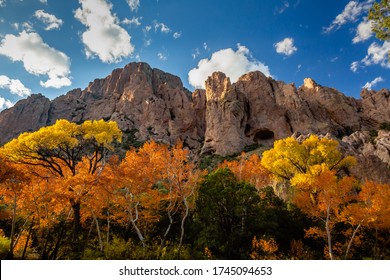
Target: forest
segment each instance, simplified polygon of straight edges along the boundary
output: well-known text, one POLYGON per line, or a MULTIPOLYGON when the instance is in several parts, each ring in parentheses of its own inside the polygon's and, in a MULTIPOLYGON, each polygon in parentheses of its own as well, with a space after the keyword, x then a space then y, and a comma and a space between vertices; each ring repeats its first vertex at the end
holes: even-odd
POLYGON ((357 160, 340 152, 338 141, 313 135, 301 141, 291 137, 275 141, 273 148, 253 151, 226 158, 209 156, 197 159, 181 141, 172 146, 150 140, 141 143, 125 137, 115 122, 100 120, 78 124, 59 119, 54 125, 44 127, 34 132, 25 132, 0 148, 0 259, 7 259, 211 259, 270 259, 310 260, 317 259, 390 259, 390 186, 379 182, 361 181, 349 174, 348 170, 357 160))

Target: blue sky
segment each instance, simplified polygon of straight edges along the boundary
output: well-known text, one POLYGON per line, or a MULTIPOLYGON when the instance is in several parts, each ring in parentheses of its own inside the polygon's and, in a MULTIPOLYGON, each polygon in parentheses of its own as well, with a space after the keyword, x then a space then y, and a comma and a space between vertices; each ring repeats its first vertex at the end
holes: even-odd
POLYGON ((107 76, 112 70, 134 61, 142 61, 162 70, 179 76, 188 90, 203 87, 205 78, 215 71, 222 71, 228 74, 233 82, 246 71, 259 70, 276 79, 301 86, 305 77, 310 77, 322 85, 337 88, 346 95, 358 98, 363 86, 373 89, 390 88, 390 66, 387 59, 390 42, 378 41, 370 31, 370 23, 367 19, 367 12, 373 0, 350 1, 334 0, 325 1, 295 0, 231 0, 72 0, 63 1, 53 0, 0 0, 0 111, 33 93, 41 93, 52 99, 74 88, 85 88, 91 80, 107 76))

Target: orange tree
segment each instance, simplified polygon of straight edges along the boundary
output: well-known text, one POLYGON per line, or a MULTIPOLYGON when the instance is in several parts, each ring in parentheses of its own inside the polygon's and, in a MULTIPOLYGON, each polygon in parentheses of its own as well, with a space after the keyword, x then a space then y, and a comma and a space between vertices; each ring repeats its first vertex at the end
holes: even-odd
POLYGON ((81 184, 75 183, 76 178, 87 174, 97 176, 104 166, 109 151, 113 149, 113 143, 121 140, 122 134, 115 122, 107 122, 102 120, 96 121, 87 121, 79 125, 65 120, 58 120, 55 124, 50 126, 44 127, 35 132, 27 132, 22 134, 17 138, 4 145, 3 152, 10 161, 29 166, 39 166, 50 172, 52 177, 63 181, 67 186, 63 189, 68 196, 72 208, 74 225, 73 232, 74 249, 79 250, 77 242, 81 228, 81 215, 80 208, 82 198, 87 195, 91 188, 91 178, 87 179, 90 180, 81 184), (79 164, 82 160, 83 164, 79 164))
POLYGON ((0 154, 0 195, 3 201, 9 208, 12 212, 11 217, 11 227, 10 240, 9 257, 13 259, 14 249, 18 241, 18 238, 16 238, 16 230, 17 214, 19 210, 19 207, 23 198, 23 191, 26 185, 30 179, 23 168, 9 161, 0 154))

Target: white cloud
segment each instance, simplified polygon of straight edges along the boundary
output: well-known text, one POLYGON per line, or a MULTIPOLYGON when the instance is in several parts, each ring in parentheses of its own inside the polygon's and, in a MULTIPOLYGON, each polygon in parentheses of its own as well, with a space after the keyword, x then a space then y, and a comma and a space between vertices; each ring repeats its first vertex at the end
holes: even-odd
POLYGON ((330 25, 329 27, 324 28, 324 33, 328 33, 334 30, 338 30, 341 26, 349 22, 355 22, 361 15, 363 13, 369 10, 374 0, 367 0, 362 2, 356 1, 350 1, 345 7, 341 14, 337 15, 336 17, 330 25))
POLYGON ((171 32, 171 30, 166 24, 155 21, 153 25, 154 28, 156 32, 159 30, 163 33, 165 33, 166 34, 171 32))
POLYGON ((160 60, 165 61, 168 59, 167 55, 161 52, 160 51, 157 55, 160 60))
POLYGON ((289 56, 295 53, 298 49, 294 46, 294 42, 293 38, 285 38, 285 39, 279 42, 274 45, 277 53, 283 54, 289 56))
POLYGON ((140 1, 138 0, 126 0, 128 4, 132 11, 134 11, 138 10, 138 9, 140 5, 140 1))
POLYGON ((357 72, 359 65, 359 61, 354 61, 353 63, 352 61, 350 68, 352 72, 357 72))
POLYGON ((152 26, 148 25, 142 30, 146 33, 148 33, 152 28, 152 26))
POLYGON ((25 23, 22 23, 23 29, 28 32, 30 32, 34 30, 34 29, 31 23, 27 22, 23 22, 25 23))
POLYGON ((20 24, 16 22, 12 23, 11 22, 11 27, 15 29, 17 32, 19 30, 20 24))
POLYGON ((182 32, 176 32, 173 34, 173 38, 176 39, 180 38, 182 34, 182 32))
POLYGON ((375 78, 373 81, 369 82, 368 82, 362 87, 367 89, 370 90, 379 83, 382 82, 384 82, 384 79, 382 77, 379 77, 375 78))
POLYGON ((60 19, 59 19, 54 15, 44 12, 44 10, 37 10, 34 14, 35 17, 40 20, 47 25, 45 28, 45 30, 61 29, 60 28, 63 23, 64 22, 60 19))
POLYGON ((199 48, 196 48, 192 54, 192 58, 195 59, 200 55, 200 53, 199 48))
POLYGON ((276 7, 275 9, 275 13, 281 14, 285 12, 290 6, 290 4, 286 1, 284 1, 282 6, 280 7, 276 7))
POLYGON ((41 3, 46 4, 47 4, 47 0, 40 0, 41 3))
POLYGON ((362 63, 368 66, 375 64, 380 65, 386 68, 390 68, 390 65, 388 61, 388 56, 390 49, 390 41, 385 41, 382 46, 380 45, 375 42, 370 45, 368 49, 368 53, 366 57, 362 59, 362 63))
MULTIPOLYGON (((6 5, 6 0, 0 0, 0 7, 5 7, 6 5)), ((1 107, 0 106, 0 108, 1 108, 1 107)))
POLYGON ((87 31, 83 32, 81 37, 85 47, 85 53, 88 58, 98 56, 100 60, 106 63, 111 63, 120 62, 123 58, 131 55, 134 50, 134 46, 130 43, 131 37, 121 26, 119 26, 117 17, 111 13, 112 5, 104 0, 79 0, 81 7, 75 11, 75 18, 87 27, 87 31))
POLYGON ((45 43, 39 34, 23 31, 17 36, 10 34, 5 36, 0 45, 0 54, 8 57, 13 61, 19 61, 23 62, 25 70, 31 74, 39 76, 40 75, 48 75, 49 79, 45 82, 41 81, 41 85, 45 87, 53 87, 58 88, 71 85, 71 82, 69 78, 70 72, 70 59, 63 53, 51 47, 45 43), (57 83, 60 79, 61 83, 57 83))
POLYGON ((0 88, 9 90, 10 92, 11 93, 17 95, 21 97, 26 97, 32 94, 31 90, 25 87, 20 80, 15 79, 11 79, 8 77, 4 75, 0 75, 0 88))
POLYGON ((189 71, 188 76, 190 84, 196 88, 203 88, 205 87, 204 83, 209 76, 214 72, 219 71, 223 72, 230 78, 232 82, 236 82, 239 77, 248 72, 257 70, 263 72, 267 76, 271 76, 268 66, 265 65, 252 57, 248 48, 239 44, 237 46, 237 52, 230 48, 217 51, 212 54, 211 59, 204 59, 200 60, 197 67, 189 71))
POLYGON ((370 21, 366 18, 364 18, 364 21, 359 24, 356 31, 356 35, 353 39, 353 41, 354 45, 356 43, 365 41, 369 39, 373 34, 371 27, 371 21, 370 21))
POLYGON ((8 108, 12 107, 14 105, 10 100, 4 99, 4 98, 0 96, 0 111, 5 109, 8 108))
POLYGON ((140 26, 141 24, 142 17, 134 17, 131 19, 126 18, 121 22, 124 24, 131 25, 140 26))

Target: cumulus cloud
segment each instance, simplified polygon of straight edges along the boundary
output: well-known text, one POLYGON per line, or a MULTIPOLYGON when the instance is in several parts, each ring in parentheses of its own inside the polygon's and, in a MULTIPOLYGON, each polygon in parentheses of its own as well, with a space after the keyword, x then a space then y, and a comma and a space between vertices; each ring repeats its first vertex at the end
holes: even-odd
POLYGON ((365 17, 364 21, 359 24, 356 31, 356 35, 353 39, 353 44, 361 42, 368 40, 373 34, 371 27, 372 23, 366 18, 365 17))
POLYGON ((140 5, 140 1, 138 0, 126 0, 131 10, 134 11, 138 10, 138 9, 140 5))
POLYGON ((121 22, 124 24, 131 25, 140 26, 141 24, 142 17, 134 17, 131 19, 126 18, 121 22))
POLYGON ((46 4, 47 4, 47 0, 40 0, 41 3, 46 4))
POLYGON ((11 93, 17 95, 21 97, 26 97, 30 95, 32 93, 30 89, 26 88, 20 80, 15 79, 11 79, 8 77, 4 75, 0 75, 0 88, 9 90, 10 92, 11 93))
POLYGON ((59 19, 54 15, 44 12, 44 10, 37 10, 34 14, 35 17, 40 20, 45 24, 46 24, 45 30, 47 30, 60 29, 60 28, 63 23, 64 22, 60 19, 59 19))
MULTIPOLYGON (((0 0, 0 7, 5 7, 6 5, 6 0, 0 0)), ((0 108, 1 108, 1 107, 0 106, 0 108)))
POLYGON ((285 38, 285 39, 279 42, 274 45, 277 53, 282 54, 289 56, 295 53, 298 49, 294 46, 294 42, 293 38, 285 38))
POLYGON ((342 12, 338 15, 336 17, 328 27, 324 27, 324 28, 323 32, 328 33, 334 30, 338 30, 340 27, 349 22, 355 22, 362 14, 370 9, 374 0, 367 0, 362 2, 356 1, 351 1, 347 4, 342 12))
POLYGON ((263 72, 267 76, 271 76, 269 67, 260 62, 252 57, 248 48, 239 44, 238 43, 236 52, 232 48, 223 49, 213 53, 210 59, 204 59, 200 60, 197 67, 189 71, 188 76, 190 84, 196 88, 205 88, 204 82, 213 72, 220 71, 225 73, 230 78, 232 82, 236 82, 239 77, 248 72, 257 70, 263 72))
POLYGON ((362 87, 367 89, 370 90, 371 90, 373 86, 374 88, 378 83, 383 82, 384 82, 384 79, 383 78, 379 76, 380 77, 375 78, 373 81, 369 82, 368 82, 362 87))
POLYGON ((386 68, 390 68, 390 65, 388 61, 388 56, 390 49, 390 42, 387 41, 382 44, 384 45, 380 45, 375 42, 370 45, 367 52, 368 53, 366 57, 362 59, 362 63, 367 66, 374 65, 374 64, 379 65, 386 68))
POLYGON ((71 85, 71 82, 69 78, 70 72, 70 59, 63 53, 51 47, 45 43, 38 33, 30 33, 23 31, 16 36, 11 34, 6 35, 0 44, 0 55, 6 56, 13 61, 19 61, 23 63, 25 70, 31 74, 38 76, 42 75, 46 75, 50 78, 45 82, 41 81, 40 84, 44 87, 53 87, 58 88, 71 85))
POLYGON ((4 98, 0 96, 0 111, 4 110, 4 109, 12 107, 14 105, 11 101, 4 98))
POLYGON ((87 58, 98 56, 101 61, 107 63, 112 63, 119 62, 124 58, 130 56, 134 50, 134 46, 130 43, 131 37, 121 26, 119 26, 117 17, 111 13, 112 5, 104 0, 79 0, 81 7, 75 11, 75 18, 87 27, 86 31, 82 33, 81 37, 85 47, 85 51, 87 58))

